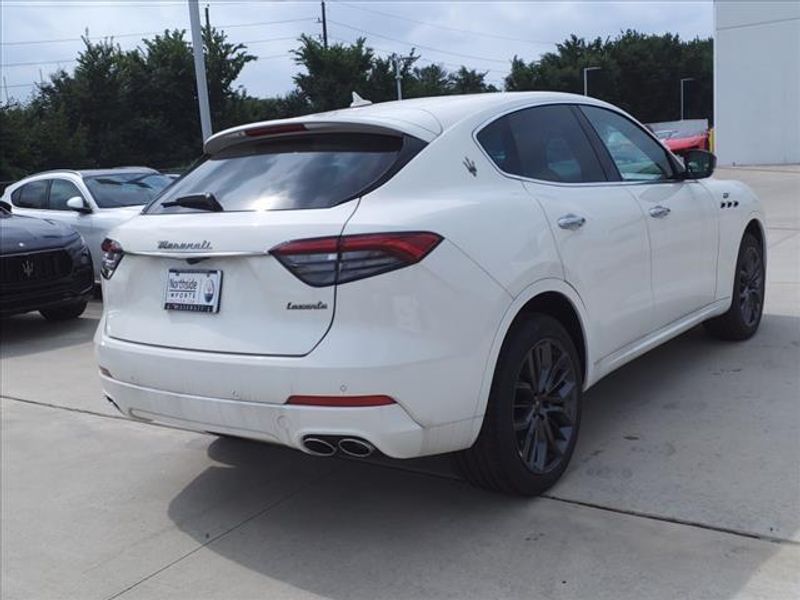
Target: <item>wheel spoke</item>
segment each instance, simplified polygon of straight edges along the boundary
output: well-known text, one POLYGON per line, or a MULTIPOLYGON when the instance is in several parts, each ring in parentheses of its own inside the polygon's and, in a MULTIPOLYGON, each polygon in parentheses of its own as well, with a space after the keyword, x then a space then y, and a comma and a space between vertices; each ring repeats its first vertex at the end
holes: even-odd
POLYGON ((515 432, 522 431, 530 427, 531 422, 534 416, 534 410, 533 406, 530 406, 525 415, 521 420, 515 420, 514 424, 514 428, 515 432))
POLYGON ((539 471, 543 471, 546 465, 547 453, 548 444, 543 431, 543 422, 539 418, 534 439, 534 446, 532 456, 532 464, 531 466, 539 471))
POLYGON ((534 383, 538 392, 543 392, 547 380, 552 369, 552 344, 548 341, 543 341, 534 348, 535 376, 534 383))
POLYGON ((569 358, 566 353, 562 353, 559 357, 548 375, 543 392, 549 395, 561 385, 569 374, 569 358))
POLYGON ((543 426, 548 444, 549 448, 552 450, 552 454, 559 456, 563 454, 562 450, 554 433, 552 423, 547 419, 543 419, 543 426))

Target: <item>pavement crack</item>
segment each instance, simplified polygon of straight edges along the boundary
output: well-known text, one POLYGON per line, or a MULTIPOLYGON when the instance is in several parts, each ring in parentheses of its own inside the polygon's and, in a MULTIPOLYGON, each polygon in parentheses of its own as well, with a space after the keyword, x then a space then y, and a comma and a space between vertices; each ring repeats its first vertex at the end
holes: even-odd
POLYGON ((193 549, 152 572, 116 593, 108 597, 106 600, 114 600, 122 596, 135 588, 160 574, 206 547, 223 538, 238 529, 276 508, 297 495, 309 487, 318 483, 318 481, 313 481, 300 486, 298 488, 266 506, 228 529, 210 538, 202 544, 193 549))
MULTIPOLYGON (((572 505, 639 518, 696 528, 780 545, 800 546, 800 541, 715 525, 684 519, 629 509, 619 508, 607 505, 562 497, 550 494, 541 494, 540 498, 572 505)), ((161 427, 178 431, 188 431, 201 435, 203 433, 155 423, 142 423, 121 415, 113 415, 9 396, 2 394, 1 399, 8 400, 97 417, 161 427)), ((271 509, 304 489, 304 487, 279 500, 228 530, 212 538, 202 545, 150 575, 108 599, 111 600, 197 551, 271 509)), ((373 460, 359 460, 374 466, 439 479, 466 483, 455 475, 407 467, 402 465, 373 460)), ((354 460, 337 456, 330 460, 354 460)))

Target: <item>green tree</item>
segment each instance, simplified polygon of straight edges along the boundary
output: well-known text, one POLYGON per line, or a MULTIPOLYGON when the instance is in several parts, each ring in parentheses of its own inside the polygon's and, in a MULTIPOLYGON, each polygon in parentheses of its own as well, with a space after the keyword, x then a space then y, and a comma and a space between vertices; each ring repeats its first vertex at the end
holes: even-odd
POLYGON ((300 39, 300 47, 293 51, 296 64, 304 68, 306 72, 298 74, 293 78, 298 90, 306 99, 314 112, 331 110, 350 106, 353 91, 366 98, 370 98, 370 90, 368 80, 373 65, 374 55, 372 49, 366 47, 364 38, 360 38, 352 45, 335 44, 325 48, 322 43, 307 35, 302 35, 300 39))
POLYGON ((485 78, 488 72, 480 72, 463 66, 457 71, 449 75, 448 78, 450 92, 456 94, 465 94, 491 92, 497 92, 498 90, 494 85, 485 83, 485 78))
POLYGON ((424 67, 416 67, 413 71, 413 76, 410 83, 407 95, 410 97, 415 97, 438 96, 452 93, 448 72, 443 66, 434 63, 424 67))

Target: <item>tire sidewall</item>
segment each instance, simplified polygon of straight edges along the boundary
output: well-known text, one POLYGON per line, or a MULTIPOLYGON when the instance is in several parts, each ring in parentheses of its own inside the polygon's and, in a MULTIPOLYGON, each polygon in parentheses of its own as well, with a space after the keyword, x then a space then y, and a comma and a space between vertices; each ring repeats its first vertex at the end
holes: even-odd
POLYGON ((762 318, 766 292, 766 267, 764 253, 760 243, 752 234, 746 233, 743 237, 737 257, 732 294, 732 309, 736 324, 743 334, 748 337, 754 334, 759 327, 762 318), (746 251, 748 247, 753 247, 759 255, 761 264, 761 276, 762 280, 761 289, 761 303, 758 317, 753 325, 749 326, 745 323, 739 303, 740 287, 739 278, 739 274, 746 251))

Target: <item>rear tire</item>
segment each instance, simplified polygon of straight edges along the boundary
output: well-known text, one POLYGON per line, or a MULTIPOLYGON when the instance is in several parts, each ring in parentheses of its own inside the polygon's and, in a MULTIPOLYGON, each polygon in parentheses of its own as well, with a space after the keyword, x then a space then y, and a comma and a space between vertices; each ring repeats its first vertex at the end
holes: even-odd
POLYGON ((725 314, 706 321, 704 325, 708 333, 720 339, 738 341, 748 339, 754 335, 758 328, 762 317, 765 285, 765 276, 764 259, 762 246, 758 239, 750 233, 746 233, 743 237, 739 250, 734 278, 731 306, 725 314))
POLYGON ((489 399, 481 431, 474 445, 454 456, 455 467, 466 480, 473 484, 490 490, 529 496, 539 495, 552 486, 563 474, 573 453, 580 423, 582 394, 582 368, 574 343, 565 329, 558 321, 547 315, 534 314, 512 329, 504 343, 496 367, 489 399))
POLYGON ((88 303, 85 299, 76 303, 72 304, 44 309, 39 311, 45 319, 53 321, 59 321, 75 319, 81 316, 85 310, 88 303))

